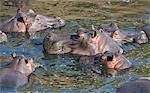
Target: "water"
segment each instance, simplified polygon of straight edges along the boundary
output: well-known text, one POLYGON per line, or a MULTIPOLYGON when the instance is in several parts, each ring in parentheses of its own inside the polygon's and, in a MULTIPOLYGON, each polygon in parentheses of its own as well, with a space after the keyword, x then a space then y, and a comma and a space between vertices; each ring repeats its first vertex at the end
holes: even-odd
MULTIPOLYGON (((91 19, 87 19, 83 20, 79 20, 77 21, 73 20, 67 21, 67 23, 65 27, 61 29, 48 29, 45 31, 33 33, 30 33, 30 37, 24 34, 12 33, 7 33, 8 37, 8 42, 3 44, 0 44, 0 60, 1 66, 5 66, 9 61, 11 59, 10 54, 15 51, 18 55, 24 55, 33 58, 35 63, 41 64, 40 68, 36 69, 36 71, 31 75, 29 84, 17 90, 21 92, 31 91, 29 92, 55 93, 59 92, 64 93, 115 93, 116 89, 119 85, 123 84, 131 80, 134 80, 140 77, 149 76, 150 74, 150 44, 144 44, 140 45, 136 44, 131 44, 123 46, 125 50, 125 54, 124 55, 133 63, 133 67, 128 70, 123 71, 118 74, 120 75, 114 76, 104 75, 100 75, 93 73, 92 73, 91 69, 93 69, 93 65, 85 65, 78 62, 80 56, 76 55, 64 54, 66 55, 47 55, 43 53, 43 47, 42 45, 43 39, 48 33, 53 32, 59 34, 68 34, 74 32, 77 28, 82 26, 85 27, 90 28, 92 24, 96 23, 100 25, 101 21, 104 22, 111 19, 105 19, 94 21, 93 22, 91 19)), ((126 28, 128 26, 124 25, 130 23, 131 25, 130 21, 124 20, 124 22, 121 22, 120 19, 115 17, 115 18, 110 20, 116 20, 120 22, 118 23, 121 23, 121 27, 124 27, 124 29, 129 29, 134 32, 136 27, 132 25, 126 28)), ((145 19, 144 20, 148 21, 150 16, 146 13, 139 17, 134 17, 134 19, 141 20, 145 19)), ((109 17, 109 13, 106 17, 106 18, 109 17)), ((126 0, 121 0, 124 1, 128 1, 126 0)), ((130 11, 130 13, 132 12, 134 11, 130 11)), ((132 22, 134 22, 133 20, 132 18, 132 22)))

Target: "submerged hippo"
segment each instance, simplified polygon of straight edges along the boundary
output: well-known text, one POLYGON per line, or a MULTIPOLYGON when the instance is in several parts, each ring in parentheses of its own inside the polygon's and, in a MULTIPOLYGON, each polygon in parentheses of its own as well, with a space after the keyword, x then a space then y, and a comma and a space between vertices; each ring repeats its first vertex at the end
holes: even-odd
POLYGON ((71 45, 72 51, 73 54, 86 55, 95 55, 99 53, 104 53, 105 51, 109 51, 114 54, 116 55, 124 53, 123 52, 123 51, 114 40, 110 37, 104 32, 103 31, 91 30, 87 30, 87 29, 85 30, 79 29, 75 34, 71 35, 71 39, 73 42, 72 47, 71 45))
POLYGON ((132 66, 132 63, 125 58, 122 54, 118 55, 119 56, 114 55, 111 53, 107 51, 104 53, 100 53, 96 55, 88 56, 84 56, 80 57, 79 62, 83 64, 90 64, 94 65, 94 68, 92 68, 92 71, 97 74, 102 75, 108 75, 110 74, 112 76, 116 76, 119 72, 121 70, 129 68, 132 66), (99 69, 94 69, 97 68, 99 69))
POLYGON ((150 93, 150 78, 146 79, 148 78, 144 79, 139 79, 134 81, 130 81, 127 83, 122 85, 118 88, 117 89, 117 93, 150 93))
MULTIPOLYGON (((133 32, 125 30, 119 29, 120 28, 116 25, 118 24, 112 23, 108 24, 103 24, 96 28, 97 27, 93 26, 93 29, 102 29, 104 31, 110 36, 117 42, 120 44, 122 44, 132 42, 139 43, 139 44, 148 42, 148 38, 145 31, 143 30, 144 31, 139 31, 133 32)), ((149 27, 145 27, 147 31, 147 29, 149 27)))
POLYGON ((59 28, 64 26, 65 25, 65 21, 59 17, 49 17, 41 15, 36 15, 35 19, 34 17, 34 22, 32 22, 32 24, 30 28, 28 30, 29 32, 34 31, 38 31, 43 30, 49 28, 59 28))
POLYGON ((35 66, 32 59, 31 58, 27 58, 23 56, 16 56, 15 52, 14 54, 13 52, 12 57, 13 59, 12 60, 7 67, 1 68, 0 69, 0 86, 2 90, 1 91, 6 88, 11 89, 16 89, 21 86, 22 86, 28 82, 28 77, 34 70, 35 72, 35 66))
POLYGON ((105 65, 107 68, 116 69, 123 69, 130 68, 132 64, 129 60, 128 60, 122 55, 121 54, 116 56, 117 55, 114 55, 111 53, 107 51, 104 53, 99 55, 98 53, 94 58, 94 60, 97 64, 98 63, 105 65))
POLYGON ((5 42, 7 42, 7 35, 0 30, 0 43, 5 42))
POLYGON ((143 43, 147 43, 148 42, 148 38, 145 33, 144 31, 136 32, 124 31, 120 31, 119 30, 115 31, 112 35, 112 38, 116 41, 122 44, 129 43, 133 43, 131 42, 142 44, 143 43))
POLYGON ((68 46, 70 42, 69 37, 68 38, 69 34, 68 36, 66 35, 67 36, 63 35, 59 35, 52 33, 48 34, 44 39, 43 44, 44 51, 49 54, 62 54, 71 52, 72 49, 68 46))

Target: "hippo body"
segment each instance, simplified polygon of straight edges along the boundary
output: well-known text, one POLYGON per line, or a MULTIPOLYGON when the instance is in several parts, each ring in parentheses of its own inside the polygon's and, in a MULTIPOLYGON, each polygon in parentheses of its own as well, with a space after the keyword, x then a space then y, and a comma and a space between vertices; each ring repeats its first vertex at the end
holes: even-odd
POLYGON ((43 45, 44 51, 49 54, 61 54, 68 53, 72 50, 71 49, 68 45, 70 41, 69 40, 68 38, 70 37, 63 35, 59 35, 52 33, 51 33, 49 34, 44 38, 43 45))
POLYGON ((138 79, 138 80, 127 82, 129 83, 124 84, 121 86, 119 87, 121 88, 117 88, 117 93, 150 93, 150 80, 148 79, 138 79))
POLYGON ((28 82, 28 77, 35 69, 35 65, 33 64, 33 60, 30 58, 26 58, 23 56, 16 56, 15 52, 13 55, 12 53, 13 60, 9 63, 7 67, 0 68, 0 87, 3 89, 1 90, 2 92, 4 88, 5 89, 7 90, 7 88, 10 89, 16 89, 21 86, 22 86, 28 82))
POLYGON ((9 41, 7 39, 7 35, 0 30, 0 43, 5 42, 9 41))

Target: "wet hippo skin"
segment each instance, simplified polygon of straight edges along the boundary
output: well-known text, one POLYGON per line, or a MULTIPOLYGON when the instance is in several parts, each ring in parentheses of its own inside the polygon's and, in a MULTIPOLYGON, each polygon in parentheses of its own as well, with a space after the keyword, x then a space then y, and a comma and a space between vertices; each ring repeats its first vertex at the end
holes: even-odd
POLYGON ((34 70, 35 72, 35 66, 32 59, 31 58, 27 58, 23 56, 16 56, 15 52, 14 54, 13 52, 12 57, 13 59, 12 60, 8 65, 7 67, 1 68, 0 69, 0 83, 1 91, 5 91, 8 89, 6 88, 11 89, 16 89, 21 86, 22 86, 28 82, 28 77, 34 70))
POLYGON ((91 30, 85 29, 87 30, 81 29, 80 29, 76 32, 76 36, 75 34, 73 39, 73 35, 72 38, 71 38, 74 44, 74 45, 71 46, 72 50, 73 55, 74 54, 85 55, 95 55, 99 53, 104 53, 106 51, 110 51, 114 54, 119 55, 117 54, 122 54, 123 52, 123 51, 114 40, 110 37, 104 32, 102 31, 91 30))
POLYGON ((129 82, 120 86, 120 88, 117 88, 117 93, 150 93, 150 80, 146 79, 140 79, 133 81, 129 81, 129 82))

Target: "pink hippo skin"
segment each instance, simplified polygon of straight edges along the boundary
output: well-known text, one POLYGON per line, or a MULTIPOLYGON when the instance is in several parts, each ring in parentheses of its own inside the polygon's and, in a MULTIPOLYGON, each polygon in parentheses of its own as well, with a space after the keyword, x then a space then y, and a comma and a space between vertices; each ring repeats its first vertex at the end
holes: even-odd
MULTIPOLYGON (((117 55, 114 55, 111 53, 107 51, 104 53, 100 53, 96 55, 90 56, 84 56, 80 58, 79 62, 85 64, 95 64, 95 66, 100 67, 108 68, 107 69, 108 72, 107 73, 112 75, 113 76, 117 75, 117 70, 121 70, 129 68, 132 66, 132 63, 128 60, 121 54, 116 56, 117 55)), ((107 74, 105 73, 107 72, 103 73, 103 74, 107 74)))
POLYGON ((104 32, 103 31, 89 30, 80 29, 73 35, 71 35, 71 38, 73 42, 71 47, 70 45, 71 49, 72 47, 72 52, 73 54, 86 55, 95 55, 99 53, 104 53, 105 51, 109 51, 114 54, 117 55, 122 54, 123 52, 123 51, 114 40, 110 37, 104 32))
POLYGON ((150 93, 150 78, 148 79, 140 79, 133 81, 129 81, 129 82, 122 85, 118 88, 117 87, 117 92, 115 93, 150 93))
POLYGON ((52 33, 48 34, 44 39, 43 44, 44 51, 49 54, 62 54, 71 52, 71 48, 68 46, 70 42, 69 37, 69 35, 59 35, 52 33))
POLYGON ((28 77, 34 70, 35 72, 35 66, 32 59, 30 58, 26 58, 23 56, 16 56, 15 52, 14 54, 13 52, 12 57, 13 59, 12 60, 8 66, 9 67, 0 68, 0 86, 2 89, 1 91, 6 88, 15 89, 21 86, 22 86, 28 82, 28 77))

